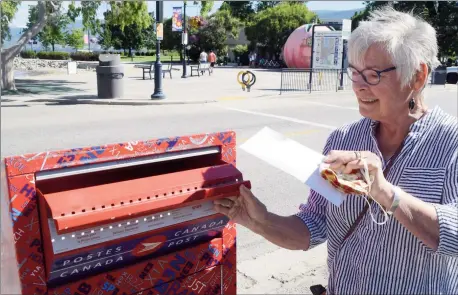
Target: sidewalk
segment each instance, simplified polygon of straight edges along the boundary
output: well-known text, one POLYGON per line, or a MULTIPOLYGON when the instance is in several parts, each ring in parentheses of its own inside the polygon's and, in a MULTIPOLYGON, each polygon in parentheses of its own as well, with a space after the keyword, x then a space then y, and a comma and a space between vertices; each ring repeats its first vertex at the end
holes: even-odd
POLYGON ((165 99, 159 100, 150 99, 154 91, 154 80, 147 79, 143 81, 142 74, 142 69, 136 68, 132 65, 124 65, 124 76, 123 80, 124 94, 122 98, 116 99, 98 99, 97 94, 97 79, 95 71, 80 71, 76 74, 68 75, 66 71, 47 73, 40 75, 36 74, 18 77, 16 81, 17 88, 24 91, 15 95, 7 94, 2 95, 2 104, 38 104, 42 103, 63 104, 133 105, 195 104, 215 103, 220 100, 226 100, 235 97, 252 98, 262 96, 278 95, 279 91, 261 91, 262 85, 280 84, 280 77, 271 76, 263 73, 264 79, 256 83, 251 92, 243 91, 237 81, 237 73, 243 69, 216 68, 210 77, 206 72, 202 77, 190 76, 191 72, 188 68, 188 78, 183 80, 180 66, 172 72, 172 80, 167 73, 162 80, 162 86, 165 99))

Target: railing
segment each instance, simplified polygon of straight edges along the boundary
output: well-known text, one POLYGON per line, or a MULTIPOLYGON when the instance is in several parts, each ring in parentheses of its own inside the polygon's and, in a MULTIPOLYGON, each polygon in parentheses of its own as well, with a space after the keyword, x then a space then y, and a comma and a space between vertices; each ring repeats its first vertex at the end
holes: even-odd
POLYGON ((297 92, 304 91, 302 92, 323 91, 334 91, 350 89, 351 87, 351 82, 346 75, 345 71, 332 69, 297 69, 283 68, 281 71, 281 78, 280 95, 284 92, 297 92))

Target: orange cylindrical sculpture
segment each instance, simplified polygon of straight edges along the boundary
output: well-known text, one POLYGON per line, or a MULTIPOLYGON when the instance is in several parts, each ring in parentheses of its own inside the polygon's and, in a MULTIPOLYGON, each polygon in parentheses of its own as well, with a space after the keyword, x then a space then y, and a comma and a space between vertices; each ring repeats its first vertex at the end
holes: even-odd
MULTIPOLYGON (((312 30, 313 24, 305 24, 294 30, 288 38, 283 48, 283 58, 288 68, 310 68, 311 64, 311 54, 312 34, 312 30)), ((327 27, 318 26, 320 27, 315 27, 315 32, 320 31, 329 31, 331 30, 327 27)))

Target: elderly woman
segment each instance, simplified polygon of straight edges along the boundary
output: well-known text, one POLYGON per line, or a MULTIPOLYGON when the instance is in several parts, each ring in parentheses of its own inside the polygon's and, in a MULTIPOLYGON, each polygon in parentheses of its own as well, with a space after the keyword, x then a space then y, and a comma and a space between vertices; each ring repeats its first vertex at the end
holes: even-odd
POLYGON ((297 214, 285 217, 271 213, 246 187, 241 187, 240 196, 215 202, 215 209, 281 247, 294 250, 307 250, 327 241, 329 278, 327 294, 458 294, 458 119, 445 113, 438 107, 430 109, 425 104, 423 91, 431 71, 438 63, 437 57, 438 50, 435 31, 429 24, 409 14, 398 12, 390 8, 384 8, 371 14, 370 20, 361 23, 351 36, 348 45, 349 66, 348 75, 352 81, 362 119, 335 130, 328 138, 324 149, 325 161, 334 169, 346 172, 366 167, 373 180, 370 191, 371 201, 370 206, 361 196, 349 195, 341 206, 336 206, 312 190, 306 204, 302 204, 297 214), (382 207, 389 214, 388 222, 383 223, 382 207))

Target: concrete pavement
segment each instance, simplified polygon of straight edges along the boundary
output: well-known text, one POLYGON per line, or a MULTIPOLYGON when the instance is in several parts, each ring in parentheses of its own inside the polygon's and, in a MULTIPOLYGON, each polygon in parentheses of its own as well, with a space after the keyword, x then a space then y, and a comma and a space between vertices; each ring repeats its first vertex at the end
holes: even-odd
MULTIPOLYGON (((236 89, 230 78, 234 72, 224 74, 228 78, 223 82, 210 79, 224 75, 217 72, 214 76, 186 79, 173 78, 164 88, 172 100, 173 95, 197 94, 217 102, 182 105, 165 105, 159 106, 64 104, 42 103, 24 103, 21 107, 17 101, 2 103, 1 156, 102 144, 217 131, 232 130, 236 132, 238 145, 264 127, 268 126, 317 151, 321 151, 325 141, 332 129, 359 118, 356 101, 350 92, 319 94, 296 94, 287 96, 272 94, 265 83, 274 84, 276 77, 268 82, 262 82, 248 94, 236 89), (183 89, 187 84, 189 88, 183 89)), ((326 245, 322 245, 308 252, 281 249, 239 225, 238 230, 238 294, 308 294, 310 285, 319 283, 327 285, 326 253, 326 245)), ((307 201, 308 189, 302 183, 239 149, 237 156, 237 166, 252 183, 255 195, 273 212, 283 215, 295 214, 300 203, 307 201)), ((427 103, 430 107, 438 105, 451 114, 457 115, 457 87, 433 87, 426 89, 427 103)), ((150 89, 139 89, 148 82, 151 86, 154 81, 138 81, 138 89, 131 89, 139 93, 150 93, 150 89)))

